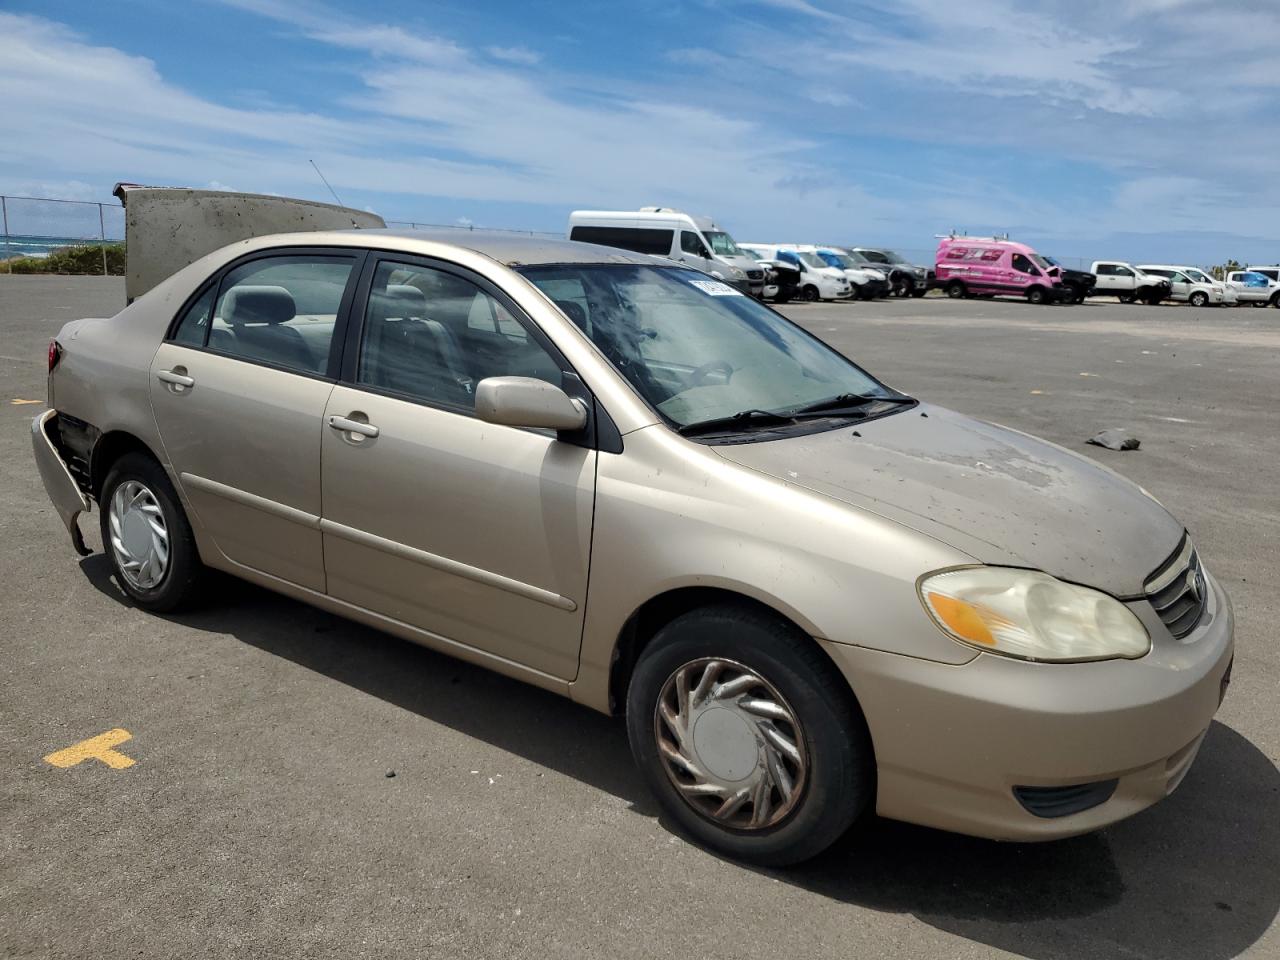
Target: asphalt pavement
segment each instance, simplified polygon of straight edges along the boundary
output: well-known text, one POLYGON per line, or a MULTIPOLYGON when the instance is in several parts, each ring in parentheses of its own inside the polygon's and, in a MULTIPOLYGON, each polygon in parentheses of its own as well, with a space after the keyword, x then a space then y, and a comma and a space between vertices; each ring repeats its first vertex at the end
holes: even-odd
MULTIPOLYGON (((785 871, 752 869, 705 852, 672 831, 633 770, 622 724, 554 696, 226 578, 200 609, 170 618, 144 614, 123 601, 101 553, 77 559, 44 493, 30 454, 29 423, 45 399, 45 346, 65 320, 113 314, 125 301, 120 278, 0 277, 0 957, 448 957, 582 957, 1149 958, 1195 960, 1280 956, 1280 666, 1272 626, 1280 614, 1280 310, 1124 306, 1111 301, 1041 309, 1017 302, 921 300, 786 307, 788 314, 891 384, 917 396, 1048 438, 1139 481, 1187 523, 1207 565, 1228 587, 1238 618, 1234 683, 1194 767, 1176 794, 1140 816, 1093 835, 1044 845, 997 844, 871 818, 820 860, 785 871), (103 733, 123 760, 55 766, 46 756, 103 733), (1123 454, 1083 443, 1107 427, 1128 427, 1143 445, 1123 454)), ((98 549, 96 513, 83 526, 98 549)))

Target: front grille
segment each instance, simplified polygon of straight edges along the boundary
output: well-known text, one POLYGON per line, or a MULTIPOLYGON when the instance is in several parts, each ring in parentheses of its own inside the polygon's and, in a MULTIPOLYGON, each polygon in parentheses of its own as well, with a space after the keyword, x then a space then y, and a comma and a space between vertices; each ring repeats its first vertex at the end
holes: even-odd
POLYGON ((764 279, 764 274, 763 270, 747 270, 746 272, 748 279, 754 281, 764 279))
POLYGON ((1180 639, 1190 634, 1200 622, 1206 608, 1208 591, 1203 569, 1189 535, 1184 534, 1183 539, 1173 554, 1146 581, 1144 592, 1158 615, 1174 637, 1180 639))

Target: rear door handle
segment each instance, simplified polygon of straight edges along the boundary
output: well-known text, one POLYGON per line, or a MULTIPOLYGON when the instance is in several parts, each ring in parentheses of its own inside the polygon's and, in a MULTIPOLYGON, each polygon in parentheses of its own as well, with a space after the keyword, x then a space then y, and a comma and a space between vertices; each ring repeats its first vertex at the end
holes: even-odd
POLYGON ((157 378, 161 381, 178 387, 189 388, 194 386, 195 381, 192 377, 170 370, 161 370, 157 372, 157 378))
POLYGON ((327 422, 330 427, 340 432, 355 434, 373 439, 379 435, 379 428, 370 424, 338 416, 329 416, 327 422))

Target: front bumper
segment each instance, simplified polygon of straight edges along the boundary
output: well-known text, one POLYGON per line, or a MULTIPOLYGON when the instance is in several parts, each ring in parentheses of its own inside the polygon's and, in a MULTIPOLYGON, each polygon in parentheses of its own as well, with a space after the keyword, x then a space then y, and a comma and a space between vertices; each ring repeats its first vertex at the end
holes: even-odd
POLYGON ((888 280, 870 280, 858 286, 857 291, 858 295, 864 299, 871 299, 883 297, 887 297, 890 293, 892 289, 891 285, 888 280))
POLYGON ((34 458, 47 494, 70 536, 74 547, 81 556, 87 555, 91 552, 86 546, 77 522, 79 514, 90 511, 90 505, 68 469, 49 431, 55 425, 56 411, 48 410, 35 417, 32 423, 32 441, 34 458))
POLYGON ((1037 664, 984 654, 959 667, 830 642, 822 642, 855 691, 870 728, 878 765, 877 812, 882 816, 992 839, 1028 841, 1054 839, 1089 832, 1139 812, 1174 791, 1189 768, 1221 700, 1233 652, 1233 614, 1225 594, 1212 578, 1211 598, 1200 626, 1183 641, 1173 640, 1146 600, 1130 603, 1153 637, 1153 650, 1141 659, 1074 664, 1037 664), (1015 796, 1014 787, 1048 788, 1100 783, 1116 781, 1098 804, 1063 816, 1036 816, 1015 796))

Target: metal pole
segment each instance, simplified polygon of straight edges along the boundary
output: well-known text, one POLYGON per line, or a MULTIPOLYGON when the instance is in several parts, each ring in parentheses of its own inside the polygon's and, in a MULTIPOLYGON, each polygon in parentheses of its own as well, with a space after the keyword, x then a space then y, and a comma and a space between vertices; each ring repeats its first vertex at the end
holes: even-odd
POLYGON ((107 254, 105 246, 105 230, 103 208, 102 204, 98 202, 100 223, 100 247, 104 277, 108 275, 107 258, 107 254))
POLYGON ((10 261, 10 253, 9 234, 7 218, 7 203, 5 197, 0 196, 0 211, 3 215, 3 223, 5 250, 5 258, 8 273, 12 274, 12 265, 10 261))

